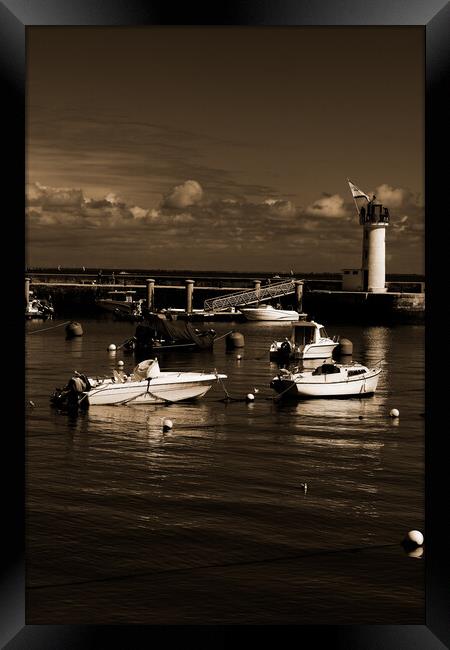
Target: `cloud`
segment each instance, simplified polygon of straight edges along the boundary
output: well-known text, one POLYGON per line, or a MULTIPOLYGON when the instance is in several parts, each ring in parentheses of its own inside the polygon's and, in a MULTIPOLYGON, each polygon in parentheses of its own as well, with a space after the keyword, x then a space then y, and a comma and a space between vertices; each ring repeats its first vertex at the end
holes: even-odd
POLYGON ((197 204, 202 198, 203 194, 203 190, 200 184, 194 180, 187 180, 182 184, 174 187, 172 191, 164 197, 161 206, 169 208, 182 209, 197 204))
POLYGON ((27 186, 28 205, 40 205, 45 208, 50 209, 62 207, 81 207, 84 201, 83 190, 70 188, 53 188, 42 185, 39 183, 34 183, 27 186))
POLYGON ((294 217, 297 213, 297 208, 293 202, 287 200, 268 199, 264 201, 264 204, 269 206, 269 211, 273 216, 288 217, 294 217))
POLYGON ((394 188, 389 185, 385 183, 376 188, 375 194, 378 201, 384 205, 389 208, 398 208, 403 205, 408 197, 408 191, 404 189, 400 188, 394 188))
MULTIPOLYGON (((79 248, 80 264, 107 264, 106 259, 110 256, 109 266, 129 264, 130 252, 135 265, 164 267, 167 263, 164 252, 170 250, 171 258, 184 268, 216 268, 228 268, 234 258, 237 262, 236 270, 248 268, 252 262, 261 269, 265 268, 264 260, 279 259, 281 269, 285 260, 289 268, 304 262, 303 270, 324 270, 358 265, 361 253, 361 230, 352 205, 337 194, 323 194, 305 208, 283 198, 270 197, 254 201, 243 198, 210 199, 195 180, 177 186, 168 196, 187 198, 183 191, 193 183, 201 189, 201 199, 183 208, 179 207, 183 201, 175 201, 177 207, 169 205, 170 201, 163 201, 153 207, 126 203, 113 192, 105 192, 105 197, 86 198, 81 190, 43 186, 37 183, 28 188, 27 227, 30 251, 49 252, 56 246, 55 256, 64 252, 73 257, 73 247, 79 248), (92 262, 85 259, 88 251, 92 262)), ((392 211, 391 224, 387 234, 387 249, 396 252, 396 258, 411 255, 413 250, 420 255, 418 248, 423 240, 423 211, 408 191, 404 189, 405 209, 392 211)))
POLYGON ((349 213, 345 205, 344 199, 338 194, 331 195, 325 194, 307 207, 305 212, 307 216, 314 217, 314 216, 319 217, 333 218, 338 217, 348 217, 349 213))

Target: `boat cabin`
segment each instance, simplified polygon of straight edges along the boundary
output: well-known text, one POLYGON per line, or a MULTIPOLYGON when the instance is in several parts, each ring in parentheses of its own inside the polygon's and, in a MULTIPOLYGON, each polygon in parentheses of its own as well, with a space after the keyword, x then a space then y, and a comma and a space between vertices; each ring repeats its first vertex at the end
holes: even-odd
POLYGON ((313 344, 318 342, 320 338, 328 338, 327 334, 324 327, 314 321, 307 322, 303 321, 301 322, 292 324, 291 343, 296 346, 301 346, 313 344))
POLYGON ((315 369, 312 373, 312 375, 324 375, 340 373, 340 368, 334 364, 330 363, 325 363, 315 369))
POLYGON ((132 290, 122 291, 118 290, 108 291, 109 300, 123 300, 126 302, 133 302, 133 297, 135 293, 136 295, 136 291, 132 290), (124 296, 124 298, 121 297, 124 296))

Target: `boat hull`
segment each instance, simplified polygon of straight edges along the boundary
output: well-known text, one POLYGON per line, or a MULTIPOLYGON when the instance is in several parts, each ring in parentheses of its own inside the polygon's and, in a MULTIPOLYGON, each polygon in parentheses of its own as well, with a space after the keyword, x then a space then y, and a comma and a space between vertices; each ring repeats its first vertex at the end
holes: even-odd
POLYGON ((135 307, 134 303, 123 301, 104 299, 100 299, 96 301, 96 305, 100 308, 106 311, 114 313, 120 313, 125 315, 132 314, 135 307))
POLYGON ((202 378, 195 378, 181 382, 158 382, 157 380, 119 383, 107 382, 93 387, 90 391, 83 393, 83 398, 87 399, 89 405, 142 404, 153 404, 193 400, 202 397, 211 389, 212 385, 217 379, 215 375, 206 375, 202 378))
POLYGON ((272 310, 246 309, 240 309, 240 312, 250 321, 285 321, 290 322, 299 320, 299 313, 293 311, 279 310, 274 309, 272 310))
POLYGON ((280 394, 284 394, 291 397, 312 398, 362 396, 374 394, 376 390, 381 369, 377 369, 370 372, 363 376, 345 379, 340 377, 335 379, 332 375, 326 375, 324 379, 312 376, 295 380, 289 379, 274 379, 271 383, 271 387, 280 394))

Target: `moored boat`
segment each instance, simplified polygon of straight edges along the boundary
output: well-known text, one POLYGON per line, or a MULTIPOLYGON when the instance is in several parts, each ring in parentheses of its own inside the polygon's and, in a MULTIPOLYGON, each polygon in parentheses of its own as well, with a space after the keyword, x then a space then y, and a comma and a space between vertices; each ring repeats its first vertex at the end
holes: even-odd
POLYGON ((269 352, 271 360, 282 361, 289 360, 312 359, 326 359, 331 357, 334 349, 339 345, 338 337, 330 338, 326 332, 324 326, 314 321, 304 321, 300 323, 293 323, 290 340, 286 337, 284 341, 275 341, 271 344, 269 352))
POLYGON ((292 310, 287 310, 279 308, 275 308, 269 304, 264 304, 257 307, 239 308, 239 310, 249 321, 298 321, 300 316, 299 312, 292 310))
POLYGON ((34 318, 39 319, 49 319, 53 318, 54 312, 54 308, 47 300, 43 299, 38 299, 34 298, 28 302, 25 308, 25 319, 32 319, 34 318))
POLYGON ((380 367, 370 368, 355 362, 351 364, 340 364, 333 362, 327 362, 313 370, 292 371, 281 369, 276 377, 274 377, 270 385, 279 395, 308 398, 317 397, 334 397, 363 396, 373 394, 376 390, 381 369, 380 367))
POLYGON ((89 377, 76 372, 64 389, 56 389, 51 399, 52 403, 56 406, 78 406, 140 404, 160 404, 191 400, 203 397, 211 388, 214 383, 228 377, 216 372, 189 372, 167 371, 161 370, 157 359, 148 359, 137 365, 129 376, 123 372, 113 371, 113 377, 95 378, 89 377))
POLYGON ((150 354, 154 351, 173 350, 185 351, 211 350, 217 333, 212 329, 200 329, 195 327, 186 321, 170 320, 161 314, 149 314, 142 324, 137 325, 134 336, 127 342, 125 347, 130 348, 135 350, 136 354, 141 356, 150 354))
POLYGON ((130 320, 134 319, 139 320, 142 316, 142 307, 143 299, 135 300, 133 298, 137 291, 131 290, 116 290, 108 292, 108 298, 102 298, 97 300, 96 303, 98 307, 105 311, 112 312, 117 319, 130 320))

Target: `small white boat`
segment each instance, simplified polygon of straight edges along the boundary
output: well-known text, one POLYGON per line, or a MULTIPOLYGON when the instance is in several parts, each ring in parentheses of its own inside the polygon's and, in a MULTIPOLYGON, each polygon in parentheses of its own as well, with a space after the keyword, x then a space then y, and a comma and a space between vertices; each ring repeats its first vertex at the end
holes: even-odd
POLYGON ((45 300, 41 300, 34 298, 28 302, 25 308, 25 318, 28 319, 36 318, 41 319, 50 319, 53 317, 54 311, 53 307, 45 300))
POLYGON ((298 312, 293 310, 287 310, 275 308, 272 305, 267 304, 256 307, 250 308, 239 308, 239 310, 249 321, 298 321, 300 316, 298 312))
POLYGON ((299 323, 293 323, 290 340, 287 338, 283 341, 274 341, 270 347, 270 360, 289 359, 297 360, 302 359, 326 359, 331 357, 334 349, 339 345, 338 337, 330 338, 326 332, 324 326, 314 321, 306 321, 299 323))
POLYGON ((278 375, 274 377, 270 385, 273 389, 281 395, 310 398, 315 397, 331 397, 360 396, 373 394, 376 390, 381 368, 369 368, 356 362, 351 364, 338 364, 334 362, 327 362, 313 370, 295 371, 291 372, 285 369, 281 369, 278 375))
POLYGON ((202 397, 209 391, 214 382, 226 379, 227 375, 215 373, 193 372, 161 371, 157 359, 149 359, 138 364, 131 375, 127 375, 123 372, 113 371, 113 377, 99 378, 92 378, 76 373, 62 391, 57 388, 51 400, 54 405, 67 406, 80 405, 85 402, 84 406, 93 405, 146 404, 159 404, 191 400, 202 397))

